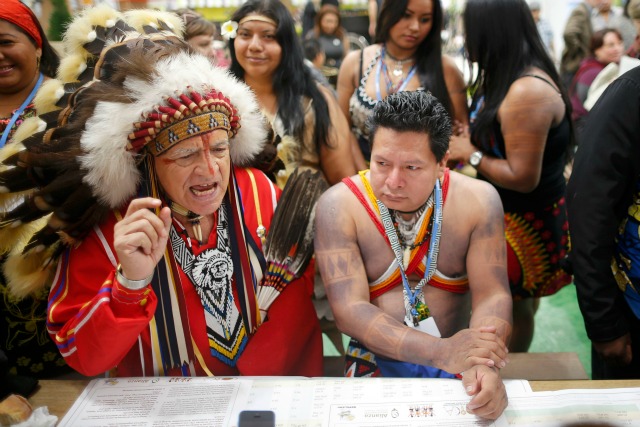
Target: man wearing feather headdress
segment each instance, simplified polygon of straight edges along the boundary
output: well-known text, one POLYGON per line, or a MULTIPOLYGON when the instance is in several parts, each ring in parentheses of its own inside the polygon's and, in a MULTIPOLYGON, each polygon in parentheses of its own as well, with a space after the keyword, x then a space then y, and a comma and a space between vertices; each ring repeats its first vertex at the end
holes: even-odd
POLYGON ((452 378, 463 372, 463 385, 472 398, 466 407, 470 413, 489 418, 497 418, 507 405, 505 389, 498 371, 508 362, 506 345, 511 331, 511 298, 507 283, 502 206, 495 190, 484 183, 446 169, 451 122, 444 108, 432 94, 416 91, 393 94, 376 105, 369 122, 372 149, 371 168, 329 189, 318 202, 315 246, 317 259, 338 328, 352 338, 347 350, 345 374, 349 376, 432 377, 452 378))
MULTIPOLYGON (((57 265, 49 297, 48 330, 68 364, 84 375, 110 374, 120 376, 185 375, 294 375, 315 376, 322 375, 322 342, 308 283, 293 276, 264 298, 260 291, 271 271, 262 246, 271 224, 280 191, 259 171, 245 167, 261 149, 266 133, 252 91, 221 69, 212 68, 207 58, 193 53, 173 31, 181 31, 169 15, 144 16, 138 11, 123 16, 104 8, 84 12, 71 26, 69 32, 91 34, 83 41, 66 40, 68 46, 84 49, 85 67, 78 67, 77 81, 84 84, 83 75, 92 77, 85 85, 57 83, 65 108, 40 118, 43 127, 2 161, 11 167, 0 174, 0 184, 5 193, 27 192, 23 204, 2 215, 1 228, 30 226, 29 240, 10 257, 14 271, 57 265)), ((30 291, 19 288, 20 277, 11 276, 17 293, 30 291)))

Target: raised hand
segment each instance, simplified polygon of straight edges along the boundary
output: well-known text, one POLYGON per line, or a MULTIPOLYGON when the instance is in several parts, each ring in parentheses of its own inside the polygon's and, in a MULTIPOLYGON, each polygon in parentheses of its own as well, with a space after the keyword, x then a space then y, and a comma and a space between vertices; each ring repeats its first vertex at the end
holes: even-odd
POLYGON ((161 201, 154 198, 139 198, 131 202, 123 219, 114 226, 114 245, 121 267, 123 276, 130 280, 141 280, 151 275, 156 265, 164 254, 168 238, 171 221, 170 209, 166 207, 161 209, 159 216, 155 214, 153 210, 161 205, 161 201))

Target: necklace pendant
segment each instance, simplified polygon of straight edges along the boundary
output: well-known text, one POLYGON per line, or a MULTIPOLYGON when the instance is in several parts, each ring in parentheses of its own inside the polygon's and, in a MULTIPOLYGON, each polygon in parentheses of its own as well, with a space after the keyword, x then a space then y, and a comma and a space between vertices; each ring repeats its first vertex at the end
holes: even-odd
POLYGON ((422 320, 426 319, 430 317, 430 311, 427 305, 421 301, 418 301, 416 304, 415 309, 417 313, 420 320, 422 320))
POLYGON ((408 268, 408 266, 410 261, 411 249, 410 247, 405 247, 403 253, 403 265, 405 272, 408 268))
POLYGON ((416 315, 412 315, 412 319, 414 327, 419 327, 420 323, 419 324, 420 320, 419 317, 416 315))
POLYGON ((401 68, 394 68, 392 72, 392 73, 395 77, 399 77, 403 75, 403 69, 401 68))

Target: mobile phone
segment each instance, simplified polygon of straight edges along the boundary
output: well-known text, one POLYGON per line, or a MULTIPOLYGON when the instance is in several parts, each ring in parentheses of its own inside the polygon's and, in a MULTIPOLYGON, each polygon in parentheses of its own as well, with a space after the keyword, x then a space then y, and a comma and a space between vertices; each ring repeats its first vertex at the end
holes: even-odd
POLYGON ((246 410, 240 412, 239 417, 238 423, 238 427, 275 427, 275 414, 273 411, 263 410, 246 410))

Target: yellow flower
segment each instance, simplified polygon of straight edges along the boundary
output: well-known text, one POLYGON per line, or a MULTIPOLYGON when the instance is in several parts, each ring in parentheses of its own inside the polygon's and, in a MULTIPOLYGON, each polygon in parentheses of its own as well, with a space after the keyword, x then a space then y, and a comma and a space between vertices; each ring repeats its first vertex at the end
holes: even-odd
POLYGON ((23 356, 17 358, 16 363, 18 366, 22 366, 26 367, 27 366, 31 363, 31 359, 23 356))
POLYGON ((221 29, 221 35, 227 40, 235 38, 237 34, 238 24, 237 22, 229 20, 222 24, 221 29))

